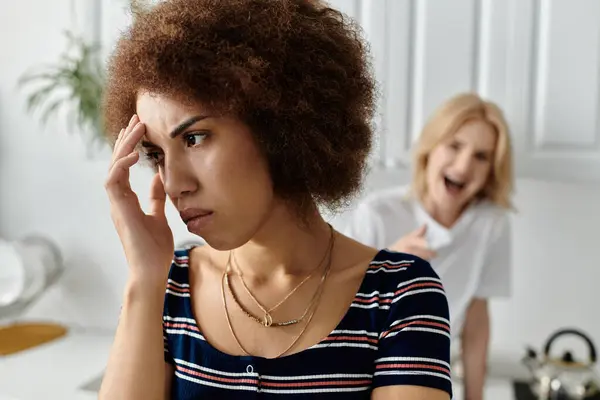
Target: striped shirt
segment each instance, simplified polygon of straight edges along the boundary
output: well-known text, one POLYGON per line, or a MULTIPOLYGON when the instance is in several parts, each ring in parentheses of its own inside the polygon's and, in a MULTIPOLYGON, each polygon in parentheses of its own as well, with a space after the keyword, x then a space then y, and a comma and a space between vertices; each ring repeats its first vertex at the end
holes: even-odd
POLYGON ((449 360, 450 356, 450 333, 448 305, 441 281, 428 262, 411 255, 384 250, 379 251, 369 265, 358 292, 346 314, 338 325, 328 336, 306 350, 276 359, 251 356, 235 356, 223 353, 207 342, 193 316, 189 285, 189 250, 177 250, 171 267, 165 299, 163 322, 166 361, 174 366, 175 372, 171 392, 172 400, 211 399, 266 399, 290 397, 296 399, 369 399, 374 388, 391 385, 415 385, 441 389, 452 395, 449 360))

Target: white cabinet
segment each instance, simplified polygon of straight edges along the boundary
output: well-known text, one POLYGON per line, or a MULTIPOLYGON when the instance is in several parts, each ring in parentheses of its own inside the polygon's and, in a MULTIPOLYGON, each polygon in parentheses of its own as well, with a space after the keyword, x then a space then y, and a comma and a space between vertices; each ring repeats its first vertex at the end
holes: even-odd
POLYGON ((527 175, 545 178, 555 178, 577 181, 600 181, 600 128, 598 124, 600 113, 599 93, 600 59, 600 3, 596 0, 511 0, 506 2, 508 20, 512 25, 510 29, 505 63, 507 70, 507 91, 503 104, 506 108, 515 133, 516 148, 518 152, 516 159, 518 168, 527 175))
POLYGON ((363 27, 372 47, 377 77, 381 85, 381 97, 377 122, 379 142, 373 157, 379 167, 385 169, 403 169, 409 162, 410 147, 432 110, 447 98, 460 91, 475 91, 497 103, 504 109, 512 130, 518 177, 575 181, 600 181, 600 92, 600 1, 593 0, 331 0, 330 4, 356 18, 363 27))
MULTIPOLYGON (((378 138, 373 156, 376 166, 387 171, 405 170, 410 162, 410 148, 429 115, 441 102, 460 91, 476 91, 500 105, 505 112, 513 133, 516 168, 519 177, 575 181, 600 181, 600 92, 600 0, 329 0, 330 4, 360 22, 370 43, 381 95, 376 122, 378 138)), ((131 20, 125 13, 126 0, 77 0, 86 4, 89 27, 109 49, 120 29, 131 20)))

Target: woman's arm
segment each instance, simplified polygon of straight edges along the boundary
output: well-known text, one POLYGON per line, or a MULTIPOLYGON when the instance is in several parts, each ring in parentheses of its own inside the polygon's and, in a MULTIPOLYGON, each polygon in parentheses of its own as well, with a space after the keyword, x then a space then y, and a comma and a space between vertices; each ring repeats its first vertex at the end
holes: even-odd
POLYGON ((464 375, 465 400, 482 400, 487 369, 487 364, 488 346, 490 334, 490 322, 488 310, 488 302, 484 299, 474 299, 471 303, 467 311, 465 323, 462 333, 462 359, 464 375))
POLYGON ((171 396, 170 395, 174 372, 174 368, 171 364, 167 363, 165 363, 165 374, 164 395, 164 399, 166 400, 170 400, 171 396))
POLYGON ((372 395, 371 400, 449 400, 450 398, 447 392, 437 389, 415 386, 391 386, 379 388, 372 395))
POLYGON ((108 364, 99 394, 99 400, 167 400, 169 391, 171 376, 166 372, 173 368, 165 364, 163 346, 162 320, 164 297, 164 288, 156 287, 149 287, 138 282, 131 282, 127 286, 120 318, 113 346, 110 355, 108 364))
POLYGON ((149 212, 145 213, 129 181, 129 170, 140 158, 135 148, 145 134, 145 125, 134 115, 126 128, 122 129, 115 143, 112 160, 105 186, 110 202, 111 216, 123 248, 129 269, 129 277, 124 296, 123 305, 115 339, 99 395, 100 400, 164 400, 166 376, 162 320, 166 284, 174 252, 173 236, 165 214, 166 193, 160 175, 156 174, 151 183, 149 212))
POLYGON ((465 322, 461 333, 462 349, 462 360, 465 384, 465 399, 470 400, 478 400, 482 399, 487 370, 487 359, 490 336, 490 318, 487 298, 509 297, 511 292, 511 264, 512 256, 510 219, 508 213, 503 213, 495 222, 494 228, 488 246, 479 285, 466 313, 465 322))

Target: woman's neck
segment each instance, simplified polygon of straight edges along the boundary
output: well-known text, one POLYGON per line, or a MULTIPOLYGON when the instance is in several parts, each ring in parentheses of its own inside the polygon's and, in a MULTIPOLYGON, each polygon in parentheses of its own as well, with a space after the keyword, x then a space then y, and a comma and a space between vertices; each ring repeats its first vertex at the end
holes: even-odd
POLYGON ((447 228, 451 228, 458 220, 462 214, 466 207, 467 206, 459 207, 444 207, 439 205, 429 196, 426 194, 421 202, 423 207, 428 214, 437 222, 441 225, 447 228))
POLYGON ((281 210, 275 210, 270 217, 259 230, 252 240, 234 251, 235 260, 244 274, 258 281, 287 276, 305 276, 318 267, 329 247, 332 231, 321 215, 317 212, 305 221, 301 221, 283 206, 281 210))

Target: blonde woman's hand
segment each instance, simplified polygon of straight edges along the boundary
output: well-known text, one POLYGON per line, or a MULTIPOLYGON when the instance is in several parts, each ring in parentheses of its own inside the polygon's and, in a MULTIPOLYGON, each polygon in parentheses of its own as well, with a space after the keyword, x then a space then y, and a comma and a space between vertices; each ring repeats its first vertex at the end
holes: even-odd
POLYGON ((137 196, 130 187, 130 168, 138 162, 139 158, 136 146, 145 134, 145 125, 140 122, 138 117, 134 115, 126 128, 122 129, 115 143, 112 160, 105 186, 110 202, 111 216, 123 247, 130 270, 130 279, 141 281, 149 285, 158 285, 164 288, 173 256, 174 248, 173 236, 165 215, 166 193, 159 175, 155 175, 151 183, 150 204, 150 212, 145 214, 141 207, 137 196))
POLYGON ((427 228, 426 225, 422 225, 422 226, 401 238, 390 247, 391 250, 415 255, 428 261, 436 257, 436 253, 428 247, 428 243, 425 236, 427 228))

